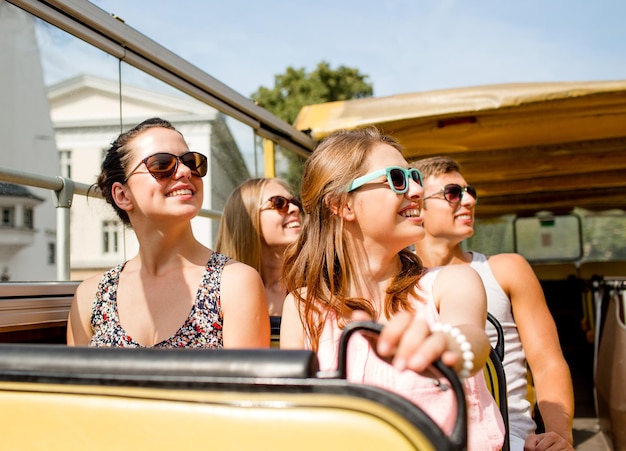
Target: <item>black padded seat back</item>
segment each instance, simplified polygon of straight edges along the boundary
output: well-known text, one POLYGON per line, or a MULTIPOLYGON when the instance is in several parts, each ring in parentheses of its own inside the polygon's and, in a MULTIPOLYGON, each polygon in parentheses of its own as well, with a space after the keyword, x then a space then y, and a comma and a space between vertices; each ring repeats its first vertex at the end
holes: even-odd
POLYGON ((492 347, 496 352, 501 362, 504 360, 505 346, 504 337, 504 333, 501 325, 498 319, 490 313, 488 313, 487 318, 488 322, 493 326, 496 332, 497 338, 496 344, 492 347))
POLYGON ((198 349, 111 348, 69 347, 61 345, 52 345, 0 344, 0 380, 10 380, 19 381, 22 376, 31 380, 38 377, 47 379, 76 378, 99 379, 104 383, 105 379, 118 380, 138 380, 146 382, 153 382, 173 380, 188 381, 197 381, 216 378, 314 378, 318 371, 318 361, 313 351, 266 349, 234 350, 198 349))
POLYGON ((488 322, 492 324, 496 331, 497 335, 497 340, 496 345, 491 348, 489 357, 483 370, 483 372, 487 386, 497 404, 503 418, 505 426, 505 438, 502 451, 509 451, 510 447, 509 425, 508 404, 508 395, 506 377, 504 370, 503 363, 505 349, 504 342, 504 335, 502 327, 499 321, 492 314, 488 313, 488 322))

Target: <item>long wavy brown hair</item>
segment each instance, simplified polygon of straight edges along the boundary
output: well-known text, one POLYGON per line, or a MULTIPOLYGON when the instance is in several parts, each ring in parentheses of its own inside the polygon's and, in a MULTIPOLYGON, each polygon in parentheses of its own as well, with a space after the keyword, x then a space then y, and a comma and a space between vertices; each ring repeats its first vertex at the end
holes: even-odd
MULTIPOLYGON (((331 210, 340 211, 351 195, 348 191, 351 181, 365 173, 365 163, 373 147, 381 143, 390 145, 402 153, 402 147, 395 138, 381 134, 375 127, 335 132, 320 142, 305 164, 301 188, 301 198, 305 215, 302 231, 299 239, 287 248, 283 269, 284 280, 289 292, 293 294, 300 308, 300 315, 304 325, 306 334, 314 350, 317 349, 326 314, 330 311, 335 311, 341 328, 352 311, 363 310, 376 319, 378 313, 370 300, 349 296, 349 289, 357 273, 359 257, 350 252, 344 229, 343 218, 331 210)), ((406 249, 399 253, 401 267, 387 289, 384 304, 384 314, 388 318, 400 310, 412 310, 408 297, 415 294, 415 288, 424 270, 421 260, 410 250, 406 249)))

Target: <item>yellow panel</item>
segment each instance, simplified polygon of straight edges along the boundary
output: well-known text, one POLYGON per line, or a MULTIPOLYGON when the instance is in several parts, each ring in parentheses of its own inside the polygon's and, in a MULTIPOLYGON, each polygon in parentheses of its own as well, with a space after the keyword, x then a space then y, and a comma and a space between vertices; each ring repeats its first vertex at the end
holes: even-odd
POLYGON ((433 449, 419 432, 396 413, 370 401, 342 396, 295 394, 236 394, 193 391, 29 384, 1 383, 0 388, 0 423, 2 427, 3 449, 90 450, 170 450, 174 449, 269 450, 377 450, 433 449))
POLYGON ((274 142, 268 139, 264 138, 263 140, 264 162, 264 176, 268 178, 272 178, 276 176, 275 165, 275 146, 274 142))
MULTIPOLYGON (((521 114, 525 119, 540 123, 542 119, 538 115, 571 117, 576 111, 592 111, 599 118, 598 125, 609 122, 609 127, 623 129, 623 122, 614 115, 624 115, 624 95, 626 91, 626 80, 611 81, 581 82, 527 83, 500 84, 411 93, 375 98, 368 98, 304 106, 293 125, 300 130, 311 130, 313 138, 318 139, 335 130, 370 125, 397 130, 400 123, 406 122, 408 128, 416 128, 423 124, 431 124, 435 118, 435 132, 445 130, 436 126, 436 119, 469 115, 478 115, 484 118, 494 111, 501 111, 508 117, 521 114)), ((570 126, 567 132, 577 134, 580 130, 570 126)), ((476 132, 476 127, 465 127, 476 132)), ((410 144, 401 139, 405 147, 410 144)), ((505 131, 512 130, 510 124, 505 131)))

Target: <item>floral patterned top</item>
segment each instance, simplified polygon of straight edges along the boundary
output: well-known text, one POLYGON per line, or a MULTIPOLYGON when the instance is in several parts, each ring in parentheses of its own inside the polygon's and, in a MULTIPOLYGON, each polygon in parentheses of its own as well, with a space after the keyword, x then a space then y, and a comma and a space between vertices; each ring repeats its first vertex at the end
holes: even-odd
MULTIPOLYGON (((214 251, 208 261, 197 292, 195 302, 186 321, 175 334, 163 341, 154 345, 155 348, 191 347, 196 348, 223 348, 222 330, 223 326, 223 319, 221 315, 220 294, 220 283, 222 271, 229 257, 214 251)), ((89 342, 89 346, 96 347, 143 347, 122 328, 119 319, 116 299, 119 276, 127 262, 123 262, 105 273, 99 284, 92 309, 91 324, 94 334, 89 342)))

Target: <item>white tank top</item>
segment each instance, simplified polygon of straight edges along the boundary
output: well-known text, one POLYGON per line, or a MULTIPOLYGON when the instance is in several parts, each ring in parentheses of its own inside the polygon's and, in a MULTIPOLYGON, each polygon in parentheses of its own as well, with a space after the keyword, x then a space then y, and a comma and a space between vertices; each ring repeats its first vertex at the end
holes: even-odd
MULTIPOLYGON (((488 311, 500 321, 503 330, 505 342, 505 355, 503 364, 506 376, 508 393, 509 423, 510 435, 525 440, 527 435, 534 432, 536 427, 531 415, 530 404, 527 400, 527 379, 526 360, 516 324, 513 318, 511 302, 493 275, 485 255, 472 251, 473 258, 470 266, 478 272, 484 284, 487 296, 488 306, 488 311)), ((497 337, 495 329, 488 321, 486 329, 492 346, 496 343, 497 337)))

